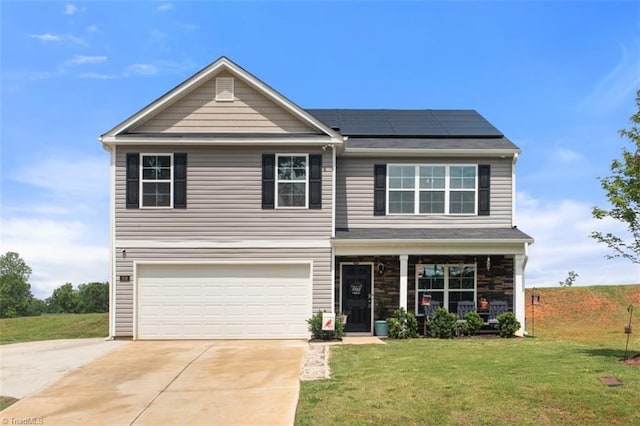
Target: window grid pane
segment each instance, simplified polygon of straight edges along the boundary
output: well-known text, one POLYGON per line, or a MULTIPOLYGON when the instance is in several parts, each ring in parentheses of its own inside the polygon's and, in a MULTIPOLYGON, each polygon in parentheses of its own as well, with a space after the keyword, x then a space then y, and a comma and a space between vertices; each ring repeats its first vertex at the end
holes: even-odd
POLYGON ((445 213, 445 191, 420 191, 420 200, 419 213, 424 214, 441 214, 445 213))
POLYGON ((389 194, 389 213, 411 214, 415 213, 414 202, 415 202, 414 195, 414 191, 391 191, 389 194))
POLYGON ((415 166, 389 166, 389 188, 394 189, 415 189, 415 166))
POLYGON ((449 212, 453 214, 473 214, 475 211, 475 192, 469 191, 453 191, 450 193, 449 212))
POLYGON ((476 185, 475 180, 475 167, 465 166, 450 166, 450 188, 455 189, 475 189, 476 185))
POLYGON ((445 189, 446 168, 443 166, 420 166, 420 189, 445 189))

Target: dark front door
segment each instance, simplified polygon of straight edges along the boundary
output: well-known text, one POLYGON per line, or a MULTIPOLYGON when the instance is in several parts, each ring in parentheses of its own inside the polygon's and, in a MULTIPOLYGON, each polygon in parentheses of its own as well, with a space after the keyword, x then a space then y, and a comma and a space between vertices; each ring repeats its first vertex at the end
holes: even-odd
POLYGON ((371 280, 372 276, 371 271, 371 265, 342 265, 341 278, 342 276, 342 309, 344 313, 348 315, 345 330, 347 332, 371 332, 371 280))

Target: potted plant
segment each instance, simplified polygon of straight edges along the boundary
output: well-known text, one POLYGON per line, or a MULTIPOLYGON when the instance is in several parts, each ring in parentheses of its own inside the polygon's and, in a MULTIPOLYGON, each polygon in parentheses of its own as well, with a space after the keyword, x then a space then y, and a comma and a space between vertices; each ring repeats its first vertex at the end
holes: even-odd
POLYGON ((387 303, 385 298, 380 298, 377 303, 375 307, 375 314, 376 320, 374 324, 375 335, 380 337, 384 337, 388 336, 388 325, 386 320, 388 313, 387 303))
POLYGON ((489 303, 487 299, 483 296, 481 296, 479 300, 479 308, 481 311, 485 311, 488 310, 489 306, 489 303))

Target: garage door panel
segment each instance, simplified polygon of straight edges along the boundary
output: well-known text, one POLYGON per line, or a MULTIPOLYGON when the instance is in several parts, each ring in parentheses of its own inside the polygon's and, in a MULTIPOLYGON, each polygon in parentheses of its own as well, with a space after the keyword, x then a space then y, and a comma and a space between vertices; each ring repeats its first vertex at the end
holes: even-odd
POLYGON ((306 320, 311 314, 311 272, 309 263, 279 264, 186 264, 139 265, 137 274, 138 296, 137 337, 141 339, 252 338, 307 338, 306 320))

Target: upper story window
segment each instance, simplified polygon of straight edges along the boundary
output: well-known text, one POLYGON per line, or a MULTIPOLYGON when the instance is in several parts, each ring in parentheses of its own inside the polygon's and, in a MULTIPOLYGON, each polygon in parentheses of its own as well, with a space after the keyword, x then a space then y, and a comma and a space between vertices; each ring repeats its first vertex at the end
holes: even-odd
POLYGON ((477 165, 388 165, 387 205, 389 214, 476 214, 477 184, 477 165))
POLYGON ((276 157, 277 162, 276 183, 276 193, 277 207, 295 207, 306 208, 308 197, 308 156, 296 154, 281 154, 276 157))
POLYGON ((172 155, 168 154, 161 155, 151 154, 141 154, 141 179, 142 207, 172 207, 172 188, 173 182, 172 155))

